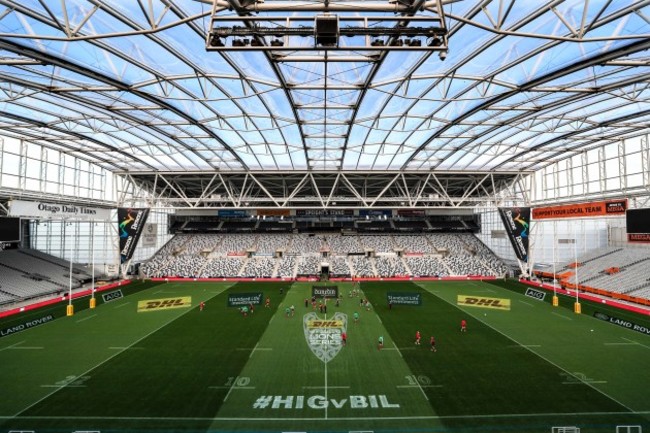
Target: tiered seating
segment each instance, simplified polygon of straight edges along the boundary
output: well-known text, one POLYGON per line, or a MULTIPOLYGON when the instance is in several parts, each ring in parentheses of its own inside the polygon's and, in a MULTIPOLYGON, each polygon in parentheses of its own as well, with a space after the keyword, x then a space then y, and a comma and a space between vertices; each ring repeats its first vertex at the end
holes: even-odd
POLYGON ((204 251, 211 251, 218 245, 222 238, 218 235, 213 235, 199 234, 197 235, 192 235, 188 236, 189 239, 184 244, 182 250, 178 255, 195 255, 199 254, 204 251))
POLYGON ((377 271, 377 276, 384 277, 391 277, 399 275, 406 275, 407 271, 402 261, 399 257, 395 256, 381 256, 375 258, 375 267, 377 271))
POLYGON ((239 276, 239 273, 243 265, 245 259, 240 257, 219 257, 210 260, 203 269, 201 275, 202 278, 212 278, 235 277, 239 276))
POLYGON ((393 239, 398 248, 402 248, 404 252, 411 253, 429 253, 433 252, 433 247, 428 241, 426 236, 416 235, 418 236, 409 236, 393 235, 393 239))
POLYGON ((255 257, 248 260, 242 272, 242 277, 261 278, 268 278, 272 277, 276 262, 274 258, 268 257, 255 257))
MULTIPOLYGON (((297 275, 318 275, 320 271, 320 264, 322 260, 320 256, 304 256, 299 259, 297 271, 297 275)), ((349 274, 349 267, 346 273, 349 274)))
POLYGON ((364 277, 406 275, 410 272, 414 275, 502 275, 506 268, 489 249, 471 234, 433 234, 425 236, 401 236, 381 235, 346 236, 339 234, 312 236, 301 234, 268 234, 178 235, 142 268, 147 276, 196 276, 200 273, 202 277, 292 277, 296 275, 319 275, 321 262, 326 261, 330 263, 330 274, 337 276, 349 276, 353 272, 355 276, 364 277), (393 255, 396 248, 404 249, 406 262, 393 255), (378 253, 375 260, 358 253, 364 253, 368 248, 378 253), (272 257, 278 250, 285 251, 284 259, 278 261, 272 257), (320 255, 322 249, 329 249, 330 257, 324 260, 320 255), (247 260, 247 251, 256 251, 255 256, 247 260), (408 252, 422 254, 424 257, 408 256, 408 252), (431 254, 438 254, 443 258, 427 257, 431 254))
POLYGON ((328 235, 326 239, 327 244, 332 252, 336 254, 361 253, 364 252, 364 249, 356 236, 328 235))
MULTIPOLYGON (((27 299, 56 293, 60 293, 69 288, 69 283, 65 285, 58 284, 47 280, 35 280, 20 270, 9 268, 0 264, 0 290, 5 293, 5 298, 15 297, 14 300, 27 299)), ((0 252, 0 255, 5 254, 5 252, 0 252)))
POLYGON ((173 257, 174 252, 182 250, 184 244, 189 241, 192 235, 176 235, 159 250, 156 254, 140 267, 140 271, 146 276, 151 277, 159 276, 163 273, 162 269, 173 257))
MULTIPOLYGON (((0 253, 0 264, 18 271, 28 276, 32 276, 38 279, 52 282, 56 286, 68 287, 70 283, 69 262, 68 263, 68 268, 51 262, 22 253, 18 250, 5 250, 0 253)), ((78 277, 73 274, 73 288, 81 285, 78 277)))
POLYGON ((372 265, 369 258, 364 256, 350 256, 349 258, 351 262, 352 267, 354 271, 354 276, 359 277, 374 277, 375 273, 372 268, 372 265))
POLYGON ((294 277, 294 271, 296 264, 297 257, 293 256, 285 256, 281 260, 279 264, 276 276, 282 278, 290 278, 294 277))
MULTIPOLYGON (((650 262, 650 252, 644 248, 626 248, 588 261, 583 261, 582 256, 578 261, 583 264, 577 269, 579 283, 590 287, 599 288, 618 293, 628 293, 646 286, 648 275, 647 269, 650 262), (619 268, 619 272, 610 275, 605 272, 605 270, 613 267, 619 268)), ((576 284, 576 277, 575 273, 566 280, 571 284, 576 284)))
POLYGON ((178 255, 175 259, 168 262, 164 268, 154 272, 154 276, 161 277, 174 277, 193 278, 197 278, 200 276, 202 268, 206 265, 207 259, 200 255, 178 255))
POLYGON ((257 238, 257 235, 247 234, 231 234, 222 236, 222 242, 214 248, 211 258, 225 255, 229 253, 238 252, 245 252, 253 248, 257 238))
MULTIPOLYGON (((32 249, 20 249, 16 251, 20 252, 19 253, 28 255, 45 261, 56 264, 68 270, 69 270, 69 261, 44 253, 38 250, 32 249)), ((81 267, 73 263, 73 277, 80 279, 90 279, 92 276, 92 270, 87 268, 81 267)))
POLYGON ((433 256, 412 256, 410 257, 406 257, 406 262, 410 269, 413 276, 437 276, 441 277, 448 276, 449 272, 440 259, 433 256))
POLYGON ((486 266, 484 266, 489 272, 480 275, 493 275, 500 276, 506 274, 508 270, 507 266, 480 240, 471 233, 465 233, 456 235, 467 245, 469 250, 475 252, 474 257, 482 262, 486 266))
POLYGON ((317 253, 321 250, 322 246, 322 240, 320 236, 311 236, 304 234, 295 234, 290 247, 290 251, 297 253, 304 254, 313 253, 317 253))
MULTIPOLYGON (((495 275, 496 271, 484 263, 482 258, 487 257, 489 261, 492 261, 491 254, 487 248, 483 248, 478 245, 479 240, 473 241, 473 234, 449 234, 441 233, 429 235, 429 239, 438 252, 443 253, 443 261, 445 266, 451 271, 451 275, 495 275)), ((499 270, 503 269, 500 265, 499 270)))
POLYGON ((4 305, 3 304, 15 302, 19 298, 15 295, 14 295, 4 292, 3 292, 0 287, 0 305, 4 305))
POLYGON ((606 268, 617 267, 622 268, 640 259, 648 257, 648 252, 644 249, 634 249, 630 248, 624 249, 620 248, 616 249, 610 249, 608 248, 595 251, 588 255, 578 259, 580 266, 575 270, 567 267, 574 274, 566 281, 572 284, 576 284, 576 278, 575 273, 577 272, 580 284, 585 284, 593 287, 596 283, 592 280, 600 279, 606 268))
MULTIPOLYGON (((588 251, 579 258, 579 263, 586 264, 616 253, 621 251, 623 248, 611 247, 606 247, 588 251)), ((560 268, 559 272, 560 272, 572 269, 572 265, 574 264, 575 260, 571 260, 563 264, 560 268)))
POLYGON ((393 252, 395 247, 389 234, 382 236, 359 236, 359 239, 364 248, 372 249, 376 252, 393 252))
POLYGON ((256 248, 257 253, 267 253, 272 254, 279 250, 286 250, 291 240, 290 235, 284 234, 266 234, 262 235, 259 235, 257 239, 256 248))
POLYGON ((339 276, 350 276, 351 274, 350 268, 347 262, 345 257, 341 256, 333 256, 329 258, 330 269, 330 273, 339 276))

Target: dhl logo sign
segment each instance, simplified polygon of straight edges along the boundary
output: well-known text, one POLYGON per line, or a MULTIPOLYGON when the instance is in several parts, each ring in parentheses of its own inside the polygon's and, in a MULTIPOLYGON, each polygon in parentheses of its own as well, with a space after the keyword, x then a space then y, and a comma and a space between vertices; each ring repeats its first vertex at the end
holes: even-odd
POLYGON ((343 321, 339 320, 307 320, 307 327, 311 329, 316 328, 343 328, 343 321))
POLYGON ((457 300, 457 305, 493 309, 510 311, 510 304, 510 299, 493 298, 461 295, 458 295, 457 300))
POLYGON ((179 298, 169 298, 153 300, 144 300, 138 302, 137 311, 140 312, 144 312, 162 310, 180 308, 184 308, 191 307, 191 297, 181 297, 179 298))

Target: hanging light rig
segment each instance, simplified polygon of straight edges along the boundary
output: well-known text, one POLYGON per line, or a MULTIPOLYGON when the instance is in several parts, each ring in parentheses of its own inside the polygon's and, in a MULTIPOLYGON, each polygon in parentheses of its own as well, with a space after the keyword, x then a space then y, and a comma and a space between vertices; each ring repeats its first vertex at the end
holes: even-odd
POLYGON ((365 51, 438 51, 441 59, 445 60, 448 47, 446 22, 441 0, 425 1, 420 0, 388 1, 339 2, 332 1, 322 3, 287 5, 287 2, 271 1, 214 0, 209 31, 206 38, 206 51, 320 51, 324 50, 365 51), (356 12, 364 15, 347 15, 356 12))

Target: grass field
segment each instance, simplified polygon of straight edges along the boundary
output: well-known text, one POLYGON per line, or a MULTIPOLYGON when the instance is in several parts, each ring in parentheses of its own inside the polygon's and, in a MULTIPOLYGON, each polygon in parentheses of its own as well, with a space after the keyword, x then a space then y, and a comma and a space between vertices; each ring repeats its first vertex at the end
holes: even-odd
POLYGON ((151 431, 326 432, 370 431, 393 432, 550 432, 553 426, 578 426, 582 432, 616 432, 616 425, 634 425, 650 430, 650 337, 591 317, 597 310, 650 328, 648 318, 610 309, 604 305, 584 303, 582 315, 572 313, 572 299, 562 299, 559 308, 526 296, 518 283, 447 282, 407 283, 364 283, 361 290, 372 306, 369 311, 359 305, 359 298, 348 297, 351 284, 337 283, 343 297, 339 307, 329 300, 327 317, 344 323, 348 336, 348 346, 328 345, 332 359, 325 363, 309 346, 306 299, 311 297, 312 283, 144 283, 125 286, 122 298, 102 303, 95 309, 82 309, 88 300, 78 301, 75 316, 65 318, 65 307, 60 305, 0 322, 1 330, 52 314, 54 321, 0 338, 0 391, 0 432, 25 429, 40 432, 106 431, 117 432, 151 431), (260 293, 271 298, 271 308, 259 305, 245 317, 227 304, 228 296, 240 293, 260 293), (510 299, 510 311, 457 305, 457 295, 510 299), (191 305, 138 312, 138 302, 191 297, 191 305), (387 305, 386 292, 420 293, 422 306, 387 305), (459 332, 461 318, 468 321, 468 333, 459 332), (422 332, 422 345, 414 345, 415 331, 422 332), (435 337, 437 352, 430 351, 429 336, 435 337), (295 305, 295 315, 286 317, 285 308, 295 305), (384 336, 384 349, 378 350, 377 337, 384 336), (200 301, 207 303, 203 312, 198 309, 200 301), (354 311, 361 315, 357 324, 353 319, 354 311))

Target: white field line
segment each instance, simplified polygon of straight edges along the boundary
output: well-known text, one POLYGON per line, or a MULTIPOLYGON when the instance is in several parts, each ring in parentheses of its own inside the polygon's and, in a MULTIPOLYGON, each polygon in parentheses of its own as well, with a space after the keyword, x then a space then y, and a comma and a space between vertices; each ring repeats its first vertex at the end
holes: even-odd
POLYGON ((17 347, 9 347, 5 349, 14 350, 40 350, 45 348, 41 346, 19 346, 17 347))
POLYGON ((130 302, 130 301, 123 303, 114 307, 114 309, 121 308, 131 303, 130 302))
POLYGON ((552 312, 550 313, 558 317, 562 318, 566 320, 573 320, 572 318, 565 316, 561 314, 554 312, 552 312))
MULTIPOLYGON (((324 386, 302 386, 302 389, 323 389, 326 387, 324 386)), ((331 389, 350 389, 350 386, 329 386, 326 388, 331 389)))
POLYGON ((94 315, 91 315, 87 317, 77 320, 76 323, 80 323, 93 318, 97 316, 97 314, 92 314, 94 315))
MULTIPOLYGON (((425 392, 424 391, 420 383, 418 382, 417 386, 420 390, 425 399, 428 401, 429 399, 425 392)), ((403 357, 400 350, 399 349, 395 344, 394 341, 393 344, 396 351, 397 349, 398 354, 403 358, 403 357)))
MULTIPOLYGON (((470 415, 424 416, 395 416, 373 417, 330 417, 327 421, 337 420, 342 421, 347 421, 366 420, 370 421, 393 420, 440 420, 453 419, 457 420, 470 419, 521 419, 542 417, 549 418, 555 418, 568 415, 575 416, 604 416, 611 415, 630 416, 631 412, 580 412, 578 413, 542 413, 508 414, 470 415)), ((209 421, 213 422, 224 421, 324 421, 327 420, 311 417, 266 417, 262 418, 252 417, 130 417, 118 416, 110 417, 88 416, 21 416, 17 418, 27 420, 105 420, 109 421, 114 420, 118 421, 123 420, 146 421, 209 421)), ((650 411, 638 411, 632 413, 639 415, 650 415, 650 411)), ((0 416, 0 420, 7 420, 16 418, 13 416, 0 416)))
POLYGON ((18 342, 6 347, 0 348, 0 351, 2 351, 14 348, 19 345, 26 342, 25 341, 25 340, 18 342))
MULTIPOLYGON (((189 309, 174 319, 163 324, 159 327, 153 330, 139 339, 135 341, 127 347, 127 349, 142 341, 148 337, 166 326, 182 316, 183 315, 193 310, 189 309)), ((16 413, 13 417, 16 417, 48 398, 55 393, 61 389, 65 388, 67 386, 63 386, 57 388, 53 391, 47 394, 33 403, 16 413)), ((84 376, 88 375, 93 370, 99 367, 109 361, 123 352, 125 350, 120 350, 99 363, 77 376, 84 376)))
POLYGON ((629 342, 646 348, 650 349, 650 346, 645 345, 634 340, 629 339, 624 337, 621 337, 625 340, 629 342))
POLYGON ((609 346, 631 346, 636 345, 639 343, 631 342, 607 342, 602 344, 609 346))
MULTIPOLYGON (((573 374, 563 367, 522 344, 512 337, 507 335, 498 329, 486 322, 483 322, 484 324, 503 336, 508 339, 531 351, 535 355, 552 365, 563 371, 571 376, 575 376, 573 374)), ((588 382, 582 382, 611 400, 617 403, 622 407, 628 410, 629 412, 634 413, 635 411, 617 399, 613 397, 601 390, 597 388, 588 382)), ((569 320, 573 319, 566 317, 560 315, 556 313, 552 313, 569 320)), ((456 305, 446 300, 439 298, 451 305, 456 305)))
POLYGON ((398 385, 395 387, 400 388, 417 388, 418 386, 422 388, 441 388, 444 386, 442 385, 398 385))

